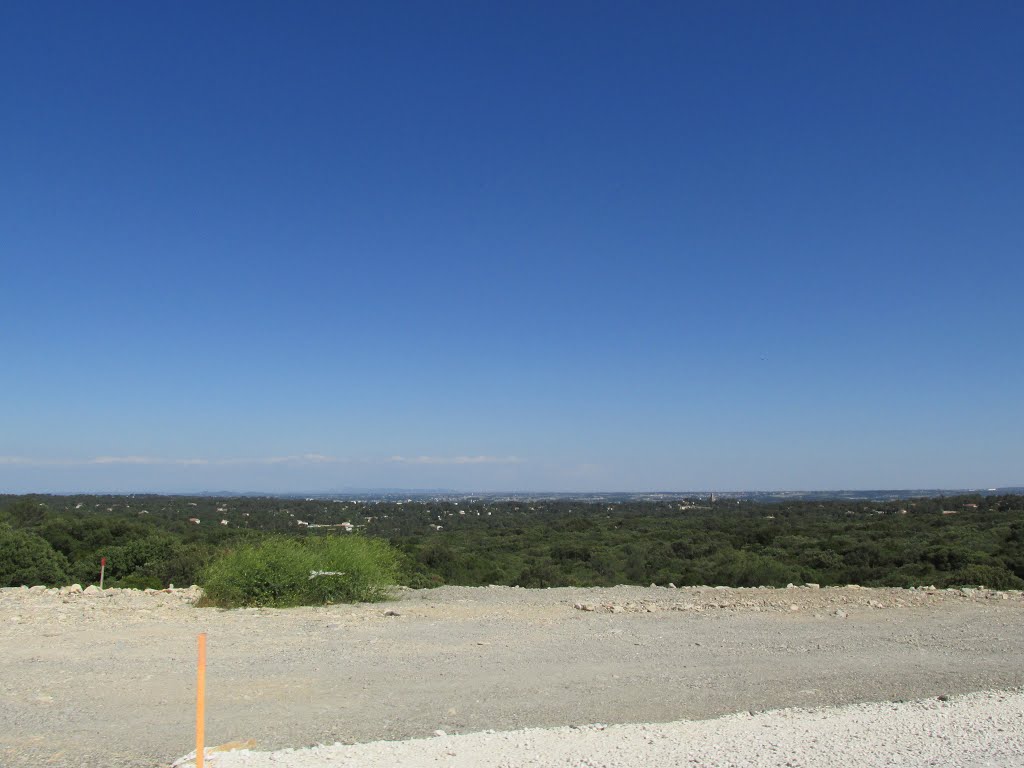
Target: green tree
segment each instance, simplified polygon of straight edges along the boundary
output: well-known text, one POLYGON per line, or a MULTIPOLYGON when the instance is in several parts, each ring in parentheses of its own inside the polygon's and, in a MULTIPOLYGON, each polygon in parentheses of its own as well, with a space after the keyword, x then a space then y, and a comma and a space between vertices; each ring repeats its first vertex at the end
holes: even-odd
POLYGON ((47 509, 45 505, 30 497, 19 499, 6 505, 0 512, 0 520, 6 519, 14 528, 26 528, 39 526, 44 521, 47 509))
POLYGON ((51 586, 66 583, 68 566, 67 558, 55 551, 43 538, 27 532, 0 528, 0 587, 7 587, 43 585, 51 586))

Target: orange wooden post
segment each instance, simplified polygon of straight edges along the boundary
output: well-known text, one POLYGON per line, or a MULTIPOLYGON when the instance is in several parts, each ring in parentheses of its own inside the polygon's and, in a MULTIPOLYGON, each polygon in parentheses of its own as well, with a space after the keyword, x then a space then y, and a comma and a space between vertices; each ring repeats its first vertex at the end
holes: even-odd
POLYGON ((204 764, 205 716, 205 683, 206 661, 206 634, 201 632, 198 636, 198 660, 196 706, 196 768, 203 768, 204 764))

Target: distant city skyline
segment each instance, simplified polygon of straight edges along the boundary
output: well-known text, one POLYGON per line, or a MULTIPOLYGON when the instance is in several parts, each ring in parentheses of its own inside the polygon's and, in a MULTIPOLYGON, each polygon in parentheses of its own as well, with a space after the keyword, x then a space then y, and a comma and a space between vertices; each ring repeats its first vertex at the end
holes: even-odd
POLYGON ((1024 311, 1020 296, 1024 275, 1024 87, 1020 58, 1024 5, 863 2, 856 5, 621 3, 357 5, 317 2, 100 5, 9 3, 0 8, 0 275, 0 493, 91 491, 302 491, 354 486, 519 491, 640 491, 670 489, 972 488, 1024 484, 1024 311))

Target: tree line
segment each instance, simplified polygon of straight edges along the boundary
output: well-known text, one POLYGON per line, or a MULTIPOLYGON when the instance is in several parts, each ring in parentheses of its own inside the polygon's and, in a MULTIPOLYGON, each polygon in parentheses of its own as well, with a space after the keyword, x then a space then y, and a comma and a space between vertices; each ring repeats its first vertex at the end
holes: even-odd
POLYGON ((825 501, 786 501, 769 503, 729 500, 616 501, 443 499, 390 501, 237 497, 0 495, 0 585, 97 583, 101 556, 107 558, 106 585, 143 588, 200 583, 209 564, 225 553, 277 536, 304 539, 326 536, 363 536, 386 540, 398 553, 400 582, 415 587, 500 584, 528 587, 642 584, 773 586, 807 582, 875 586, 984 586, 1000 589, 1024 589, 1024 497, 979 495, 881 502, 825 501))

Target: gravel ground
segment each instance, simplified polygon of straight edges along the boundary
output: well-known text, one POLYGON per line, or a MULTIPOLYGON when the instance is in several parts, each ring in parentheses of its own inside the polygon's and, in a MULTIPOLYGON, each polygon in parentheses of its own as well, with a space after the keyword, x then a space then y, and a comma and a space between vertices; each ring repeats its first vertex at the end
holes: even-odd
MULTIPOLYGON (((209 753, 206 763, 212 768, 433 768, 440 765, 450 768, 578 768, 602 768, 696 766, 757 766, 764 768, 876 768, 880 766, 968 768, 1021 768, 1024 764, 1024 694, 1019 691, 970 694, 943 702, 934 698, 906 703, 863 704, 832 708, 778 710, 757 714, 743 713, 710 720, 659 724, 595 725, 574 728, 530 729, 500 733, 490 732, 393 742, 325 746, 268 753, 246 750, 209 753)), ((192 759, 181 762, 181 767, 195 765, 192 759)))
POLYGON ((392 603, 283 610, 195 609, 196 590, 150 593, 116 590, 93 594, 17 589, 0 590, 0 763, 4 768, 55 767, 153 768, 167 765, 191 748, 197 632, 208 634, 207 744, 253 739, 261 750, 428 737, 440 728, 450 734, 601 723, 651 723, 706 719, 737 712, 911 699, 1024 687, 1024 597, 1018 592, 944 590, 639 588, 533 590, 448 588, 399 592, 392 603))

